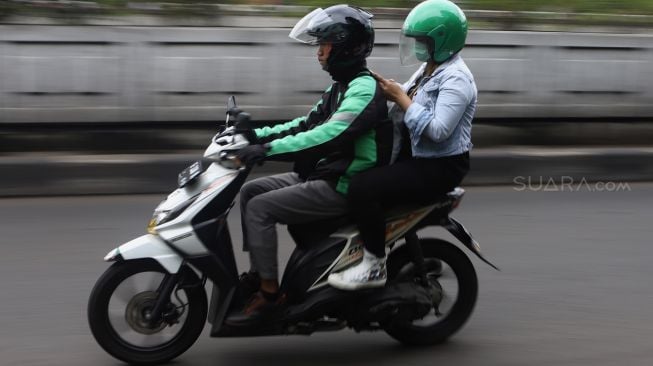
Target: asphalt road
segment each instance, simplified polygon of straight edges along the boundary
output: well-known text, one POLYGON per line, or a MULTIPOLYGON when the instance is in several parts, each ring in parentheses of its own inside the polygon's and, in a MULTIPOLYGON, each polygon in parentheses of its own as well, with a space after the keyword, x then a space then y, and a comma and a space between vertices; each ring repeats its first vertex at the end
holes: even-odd
MULTIPOLYGON (((449 342, 441 346, 422 349, 405 349, 382 332, 357 334, 351 331, 300 336, 244 339, 211 339, 206 332, 193 347, 175 361, 174 365, 412 365, 617 365, 653 365, 653 318, 650 313, 653 302, 653 250, 650 236, 653 222, 653 184, 632 184, 618 191, 605 191, 611 187, 574 184, 535 191, 539 186, 472 187, 455 215, 475 234, 487 256, 503 269, 499 273, 474 258, 480 281, 480 293, 475 313, 465 327, 449 342)), ((0 365, 119 365, 95 344, 87 325, 85 309, 88 295, 96 279, 108 265, 101 258, 115 246, 141 234, 160 195, 104 196, 14 199, 0 200, 0 365)), ((280 257, 284 262, 293 247, 284 232, 280 257)), ((232 231, 237 238, 238 213, 234 211, 231 223, 232 231)), ((428 233, 451 237, 437 228, 428 233)), ((246 263, 245 257, 239 256, 239 265, 246 263)))

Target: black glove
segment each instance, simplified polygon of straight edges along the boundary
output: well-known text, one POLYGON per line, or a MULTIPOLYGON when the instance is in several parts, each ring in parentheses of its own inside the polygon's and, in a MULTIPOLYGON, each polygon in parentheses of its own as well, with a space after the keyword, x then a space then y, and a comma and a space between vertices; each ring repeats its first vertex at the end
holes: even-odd
POLYGON ((266 156, 268 149, 266 146, 258 144, 250 145, 240 150, 236 153, 236 157, 243 163, 249 166, 256 163, 262 163, 266 156))
POLYGON ((243 113, 237 117, 237 121, 235 125, 235 132, 241 134, 252 144, 256 144, 258 140, 256 134, 251 126, 250 121, 249 114, 243 113))
POLYGON ((242 110, 236 107, 237 108, 231 108, 227 110, 227 114, 231 117, 237 117, 242 111, 242 110))

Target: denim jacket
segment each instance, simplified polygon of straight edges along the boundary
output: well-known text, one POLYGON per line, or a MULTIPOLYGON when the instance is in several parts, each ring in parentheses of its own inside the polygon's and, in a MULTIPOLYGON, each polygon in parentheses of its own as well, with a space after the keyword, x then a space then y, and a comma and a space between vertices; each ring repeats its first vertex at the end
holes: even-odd
MULTIPOLYGON (((472 121, 477 105, 477 89, 473 76, 459 54, 435 68, 432 75, 421 80, 411 105, 405 112, 395 105, 391 107, 390 114, 395 124, 395 139, 393 155, 393 162, 400 149, 401 135, 399 131, 400 123, 404 123, 409 131, 413 157, 434 158, 461 154, 468 151, 472 148, 471 137, 472 121)), ((410 90, 425 70, 426 64, 423 64, 402 87, 404 91, 410 90)))

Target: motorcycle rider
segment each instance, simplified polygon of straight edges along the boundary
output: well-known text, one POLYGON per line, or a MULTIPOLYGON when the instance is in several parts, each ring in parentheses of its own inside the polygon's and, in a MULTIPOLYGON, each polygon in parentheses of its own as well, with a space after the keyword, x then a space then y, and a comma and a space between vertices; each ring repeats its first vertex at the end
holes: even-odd
POLYGON ((389 112, 395 126, 395 137, 401 138, 403 143, 395 143, 392 160, 394 164, 365 171, 353 178, 348 194, 352 215, 358 225, 365 249, 362 261, 357 265, 329 276, 328 283, 339 289, 348 290, 384 286, 386 281, 385 256, 385 221, 384 210, 400 203, 428 204, 458 186, 469 169, 469 151, 472 147, 471 138, 472 120, 477 106, 477 90, 473 76, 459 54, 465 44, 468 26, 463 10, 449 0, 428 0, 416 6, 408 15, 402 28, 400 44, 401 60, 404 65, 416 61, 424 63, 403 86, 374 74, 389 101, 396 103, 389 112))
POLYGON ((299 224, 347 214, 348 210, 346 196, 351 177, 364 170, 389 163, 392 143, 392 126, 387 117, 386 99, 366 65, 366 59, 372 51, 374 40, 374 31, 371 20, 372 15, 362 9, 345 5, 336 5, 323 9, 316 9, 300 20, 290 33, 290 37, 301 42, 319 46, 317 53, 319 63, 331 76, 334 81, 307 115, 279 125, 251 130, 244 129, 252 144, 238 152, 238 158, 248 164, 267 159, 295 161, 293 172, 264 177, 249 182, 242 187, 240 199, 244 247, 250 254, 251 270, 260 276, 260 288, 241 311, 228 317, 227 324, 238 325, 256 323, 263 319, 279 304, 278 283, 276 223, 299 224))

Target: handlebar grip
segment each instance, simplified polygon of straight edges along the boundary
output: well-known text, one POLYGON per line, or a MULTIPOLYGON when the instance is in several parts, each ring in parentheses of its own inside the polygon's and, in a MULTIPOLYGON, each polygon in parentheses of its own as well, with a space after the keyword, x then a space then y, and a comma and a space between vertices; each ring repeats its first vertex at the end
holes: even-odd
POLYGON ((242 112, 238 114, 237 119, 237 124, 241 126, 245 126, 249 127, 249 124, 251 120, 251 116, 250 114, 245 112, 242 112))

